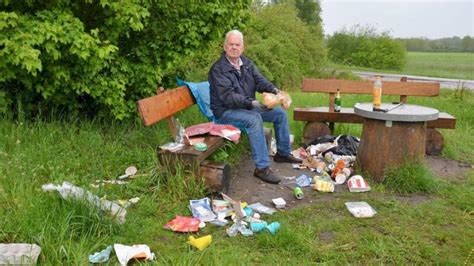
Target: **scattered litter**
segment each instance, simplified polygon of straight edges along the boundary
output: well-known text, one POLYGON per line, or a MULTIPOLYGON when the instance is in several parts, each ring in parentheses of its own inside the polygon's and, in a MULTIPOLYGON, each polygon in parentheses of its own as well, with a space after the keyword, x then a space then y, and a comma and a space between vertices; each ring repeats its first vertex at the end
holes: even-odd
POLYGON ((210 135, 214 135, 222 137, 232 141, 237 144, 239 141, 241 133, 240 129, 237 128, 231 125, 226 125, 216 124, 212 122, 206 122, 208 123, 197 124, 189 127, 185 129, 185 133, 188 137, 205 134, 209 133, 210 135))
POLYGON ((348 187, 350 192, 366 192, 371 190, 371 189, 367 182, 359 175, 354 175, 347 181, 348 187))
POLYGON ((302 159, 304 159, 308 157, 309 156, 306 150, 302 147, 301 147, 297 149, 292 151, 292 155, 297 158, 302 159))
POLYGON ((123 180, 121 179, 125 179, 136 174, 137 172, 137 168, 134 166, 130 166, 125 170, 125 174, 118 177, 118 179, 123 180))
POLYGON ((335 186, 334 188, 334 184, 328 181, 324 180, 321 180, 319 179, 315 181, 314 189, 318 191, 325 192, 334 192, 335 186))
POLYGON ((286 204, 286 201, 282 198, 281 197, 279 198, 272 199, 273 203, 274 203, 276 208, 284 208, 286 204))
POLYGON ((304 194, 301 188, 299 187, 295 187, 293 191, 293 193, 296 198, 296 199, 300 200, 304 198, 304 194))
POLYGON ((184 146, 184 144, 182 143, 170 142, 160 146, 160 149, 165 150, 172 152, 175 152, 182 149, 184 146))
POLYGON ((205 138, 203 137, 195 137, 193 138, 187 138, 187 141, 188 139, 190 145, 194 146, 195 144, 204 142, 205 140, 205 138))
POLYGON ((268 207, 258 202, 253 204, 246 206, 259 213, 260 213, 272 215, 276 210, 270 207, 268 207))
POLYGON ((193 145, 195 149, 195 150, 200 151, 202 152, 207 150, 208 148, 207 144, 203 142, 198 142, 193 145))
POLYGON ((118 180, 115 179, 111 180, 96 180, 94 181, 98 184, 91 184, 92 187, 96 188, 100 187, 100 185, 105 183, 106 184, 112 184, 123 185, 128 184, 128 181, 118 180))
POLYGON ((165 225, 164 228, 167 229, 177 232, 197 232, 199 229, 200 220, 198 218, 190 217, 185 217, 176 215, 176 217, 165 225))
POLYGON ((117 203, 121 206, 125 208, 128 208, 133 205, 139 202, 140 198, 139 197, 135 197, 127 200, 117 200, 117 203))
POLYGON ((41 247, 35 244, 18 243, 4 244, 0 244, 0 265, 35 265, 38 257, 41 252, 41 247))
POLYGON ((262 231, 267 227, 267 223, 263 221, 261 222, 251 222, 250 225, 250 229, 255 233, 261 232, 262 231))
POLYGON ((280 223, 278 222, 273 222, 266 227, 269 232, 273 235, 277 234, 276 233, 280 228, 280 223))
POLYGON ((218 216, 212 212, 210 204, 210 199, 206 197, 206 198, 201 199, 197 200, 190 200, 190 204, 189 206, 193 215, 193 217, 197 218, 201 221, 204 222, 208 222, 214 220, 218 216))
POLYGON ((101 199, 97 196, 88 191, 76 186, 75 186, 68 182, 63 182, 62 186, 50 184, 46 184, 42 185, 43 191, 58 191, 63 199, 67 199, 72 198, 80 200, 84 200, 104 211, 109 211, 114 218, 117 223, 121 224, 125 223, 126 209, 115 203, 107 200, 101 199))
POLYGON ((206 227, 206 223, 202 221, 199 223, 199 228, 201 229, 205 227, 206 227))
POLYGON ((152 260, 155 258, 155 254, 151 252, 149 247, 146 245, 142 244, 130 246, 128 246, 120 244, 114 244, 114 249, 117 257, 121 265, 127 265, 127 264, 131 259, 144 260, 152 260))
POLYGON ((222 227, 228 224, 228 222, 225 218, 223 219, 217 219, 210 221, 210 223, 216 226, 222 227))
POLYGON ((94 254, 90 255, 89 256, 89 262, 92 263, 104 263, 108 261, 110 257, 111 252, 113 248, 110 244, 107 248, 99 252, 95 252, 94 254))
POLYGON ((189 236, 187 243, 195 247, 201 251, 208 247, 211 244, 212 240, 212 235, 208 235, 198 238, 194 238, 193 236, 189 236))
POLYGON ((305 174, 301 174, 303 175, 298 176, 295 181, 296 181, 296 184, 300 187, 306 187, 310 186, 311 181, 309 177, 305 174))
POLYGON ((373 217, 377 212, 366 202, 346 202, 345 204, 350 213, 354 216, 358 218, 364 218, 373 217))
POLYGON ((238 219, 240 220, 244 218, 245 216, 245 212, 243 209, 242 204, 240 201, 236 201, 231 198, 225 194, 223 193, 221 193, 221 194, 225 200, 226 200, 231 204, 237 218, 238 219))

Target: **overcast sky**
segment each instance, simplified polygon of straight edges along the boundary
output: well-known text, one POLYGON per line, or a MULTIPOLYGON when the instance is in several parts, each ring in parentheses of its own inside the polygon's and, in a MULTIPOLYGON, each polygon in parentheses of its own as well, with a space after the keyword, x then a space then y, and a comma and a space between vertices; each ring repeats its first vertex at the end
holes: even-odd
POLYGON ((347 29, 357 24, 364 25, 370 25, 380 31, 389 31, 391 37, 424 37, 432 39, 447 37, 458 36, 462 38, 466 35, 474 36, 474 0, 390 0, 320 0, 321 4, 323 24, 325 34, 332 34, 336 31, 340 31, 345 25, 347 29))

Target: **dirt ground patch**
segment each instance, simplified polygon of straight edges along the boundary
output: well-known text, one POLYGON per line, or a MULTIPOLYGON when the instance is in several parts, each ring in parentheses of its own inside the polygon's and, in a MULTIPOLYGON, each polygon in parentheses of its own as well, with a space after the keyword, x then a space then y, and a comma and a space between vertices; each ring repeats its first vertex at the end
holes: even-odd
MULTIPOLYGON (((268 184, 253 176, 255 165, 248 154, 242 156, 240 163, 232 168, 232 177, 230 181, 228 194, 235 199, 239 199, 246 202, 251 203, 259 202, 268 206, 274 206, 271 199, 281 197, 287 202, 286 209, 313 203, 331 201, 341 196, 344 192, 348 192, 348 188, 345 184, 336 186, 335 193, 314 193, 313 189, 309 187, 303 188, 304 196, 303 200, 296 200, 293 194, 293 190, 296 185, 289 179, 284 179, 280 184, 276 185, 268 184)), ((440 157, 434 157, 428 156, 426 159, 427 164, 436 176, 451 182, 461 182, 467 179, 467 171, 473 167, 468 163, 460 162, 440 157)), ((273 171, 287 178, 304 174, 311 176, 315 176, 310 170, 299 170, 293 169, 290 163, 273 163, 272 166, 273 171)), ((429 196, 419 195, 399 197, 396 198, 402 202, 415 204, 424 202, 429 200, 429 196)))

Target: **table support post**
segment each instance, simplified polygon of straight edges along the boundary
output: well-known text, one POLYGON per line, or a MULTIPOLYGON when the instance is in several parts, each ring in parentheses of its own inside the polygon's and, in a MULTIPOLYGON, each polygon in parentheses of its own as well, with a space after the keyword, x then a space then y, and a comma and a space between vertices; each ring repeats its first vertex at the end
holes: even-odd
POLYGON ((384 181, 384 170, 389 167, 394 167, 402 165, 405 160, 423 160, 425 152, 426 142, 426 122, 401 122, 393 121, 390 127, 387 126, 386 121, 366 118, 363 126, 363 130, 357 156, 357 167, 361 168, 362 172, 367 172, 373 177, 375 181, 380 182, 384 181))

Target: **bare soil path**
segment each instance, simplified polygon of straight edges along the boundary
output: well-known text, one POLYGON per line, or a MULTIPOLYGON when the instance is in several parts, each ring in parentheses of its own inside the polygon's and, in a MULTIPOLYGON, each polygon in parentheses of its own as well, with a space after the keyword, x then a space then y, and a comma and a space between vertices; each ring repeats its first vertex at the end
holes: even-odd
MULTIPOLYGON (((291 181, 284 179, 281 184, 276 185, 268 184, 253 176, 253 172, 255 167, 253 162, 248 154, 242 156, 240 163, 233 168, 228 193, 234 199, 248 202, 249 204, 259 202, 270 207, 274 207, 271 199, 282 197, 287 202, 286 209, 319 202, 327 202, 342 196, 348 189, 346 184, 337 186, 334 193, 317 193, 310 187, 303 188, 304 196, 303 200, 298 200, 294 197, 293 192, 294 184, 284 184, 291 181)), ((426 159, 427 164, 435 175, 440 178, 453 182, 464 182, 467 178, 467 173, 473 166, 465 162, 460 162, 440 157, 427 156, 426 159)), ((299 176, 305 174, 311 177, 315 175, 309 170, 301 170, 293 169, 290 163, 273 163, 272 166, 273 171, 285 177, 299 176)), ((426 201, 428 197, 421 195, 415 195, 408 197, 397 197, 398 200, 405 202, 414 203, 426 201)))

